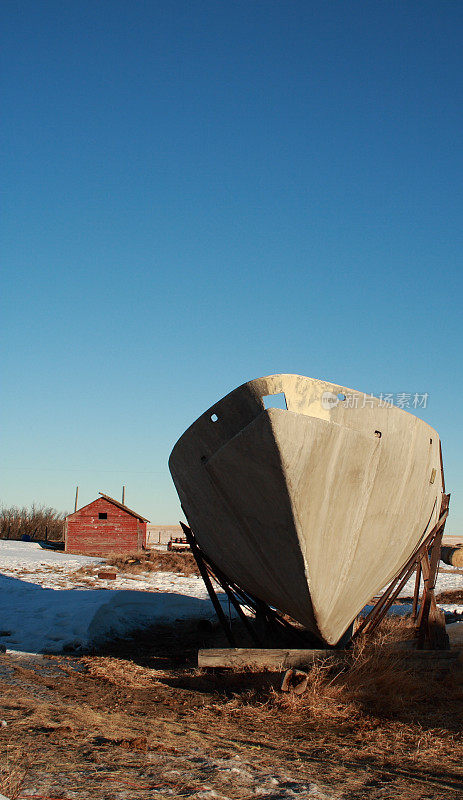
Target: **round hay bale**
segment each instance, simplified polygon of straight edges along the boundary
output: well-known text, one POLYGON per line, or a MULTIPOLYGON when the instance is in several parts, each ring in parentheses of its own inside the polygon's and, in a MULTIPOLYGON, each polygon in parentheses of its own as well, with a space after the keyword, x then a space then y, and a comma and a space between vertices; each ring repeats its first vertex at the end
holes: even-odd
POLYGON ((454 567, 463 568, 463 545, 456 546, 443 546, 441 549, 441 560, 445 563, 454 567))

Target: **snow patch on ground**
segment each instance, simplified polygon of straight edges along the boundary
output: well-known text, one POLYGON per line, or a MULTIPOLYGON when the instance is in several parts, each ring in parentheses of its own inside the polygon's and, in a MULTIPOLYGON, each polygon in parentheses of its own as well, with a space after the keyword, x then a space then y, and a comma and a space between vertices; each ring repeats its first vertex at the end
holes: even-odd
MULTIPOLYGON (((190 795, 191 800, 232 800, 227 788, 239 787, 243 791, 248 791, 248 797, 264 798, 262 800, 305 800, 309 798, 316 800, 334 800, 335 795, 327 795, 314 783, 309 780, 297 780, 276 770, 271 772, 265 772, 261 767, 242 760, 238 755, 231 758, 213 758, 202 755, 190 756, 184 764, 183 776, 188 777, 188 771, 191 764, 196 774, 196 779, 200 781, 201 773, 209 776, 209 781, 205 782, 197 792, 190 795), (219 791, 210 786, 212 782, 222 785, 219 791)), ((173 769, 163 773, 166 777, 173 774, 173 769)))
MULTIPOLYGON (((184 619, 213 619, 215 614, 202 580, 195 576, 187 577, 172 573, 152 573, 141 581, 138 576, 126 576, 116 581, 98 580, 95 574, 95 588, 89 588, 88 580, 73 574, 81 565, 99 563, 100 559, 69 555, 41 549, 36 543, 12 542, 2 541, 0 551, 0 595, 1 621, 0 640, 8 649, 35 653, 48 652, 76 651, 96 645, 109 638, 127 635, 131 631, 154 624, 165 624, 184 619)), ((218 595, 227 611, 229 602, 221 591, 218 595)))
MULTIPOLYGON (((263 765, 238 756, 224 757, 212 756, 197 747, 181 750, 179 746, 175 753, 151 752, 144 754, 139 770, 141 778, 132 777, 130 782, 126 781, 124 774, 117 775, 103 768, 96 773, 94 769, 86 774, 80 768, 77 775, 70 770, 61 774, 30 771, 21 790, 21 797, 55 798, 60 797, 82 797, 82 792, 78 788, 84 779, 87 792, 103 781, 113 800, 165 800, 167 796, 187 797, 191 800, 231 800, 239 794, 249 800, 253 798, 269 800, 340 800, 341 794, 328 790, 329 794, 310 779, 310 775, 299 775, 298 771, 292 776, 276 764, 271 770, 263 765), (146 787, 147 782, 155 785, 146 787)), ((91 791, 88 796, 101 796, 91 791)), ((134 752, 132 759, 138 758, 134 752)))
POLYGON ((77 569, 84 564, 88 564, 101 562, 101 558, 69 554, 62 551, 55 551, 43 548, 36 542, 26 542, 18 541, 0 540, 0 553, 1 569, 3 573, 7 569, 14 569, 29 568, 32 566, 62 566, 77 569))
MULTIPOLYGON (((455 568, 450 567, 442 562, 440 562, 440 568, 446 570, 446 572, 439 571, 436 583, 435 591, 436 595, 443 591, 462 590, 463 588, 463 574, 458 572, 455 568)), ((400 597, 413 597, 415 582, 415 572, 408 581, 403 588, 400 594, 400 597)))

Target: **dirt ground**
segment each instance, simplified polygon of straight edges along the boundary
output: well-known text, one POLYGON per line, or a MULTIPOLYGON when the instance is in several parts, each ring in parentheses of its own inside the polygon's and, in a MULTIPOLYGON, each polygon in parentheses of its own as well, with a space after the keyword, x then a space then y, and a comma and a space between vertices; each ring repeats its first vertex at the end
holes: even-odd
POLYGON ((197 647, 222 645, 218 631, 179 623, 169 628, 155 628, 107 645, 106 650, 80 657, 0 655, 0 718, 4 721, 0 730, 0 792, 13 800, 35 797, 44 800, 143 800, 189 798, 193 800, 283 800, 312 798, 322 800, 398 800, 454 800, 463 796, 463 674, 458 661, 417 668, 384 647, 355 652, 347 669, 332 661, 312 668, 307 692, 300 697, 279 692, 281 675, 217 671, 206 673, 195 668, 197 647))

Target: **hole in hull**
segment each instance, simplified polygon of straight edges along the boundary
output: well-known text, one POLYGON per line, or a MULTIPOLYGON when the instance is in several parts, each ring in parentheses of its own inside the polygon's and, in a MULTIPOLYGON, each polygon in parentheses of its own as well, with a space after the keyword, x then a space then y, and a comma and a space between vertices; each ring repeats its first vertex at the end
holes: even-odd
POLYGON ((282 409, 287 411, 287 406, 285 394, 282 392, 278 393, 266 395, 262 397, 262 401, 265 409, 274 408, 282 409))

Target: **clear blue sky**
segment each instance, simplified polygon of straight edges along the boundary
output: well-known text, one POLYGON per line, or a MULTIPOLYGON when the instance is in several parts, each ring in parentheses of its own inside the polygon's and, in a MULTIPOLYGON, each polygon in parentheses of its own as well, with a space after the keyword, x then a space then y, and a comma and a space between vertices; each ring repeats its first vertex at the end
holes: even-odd
POLYGON ((4 297, 2 499, 5 504, 39 502, 71 510, 76 483, 84 504, 101 490, 119 497, 122 483, 127 484, 127 503, 155 522, 177 522, 180 512, 166 463, 171 449, 186 427, 212 403, 245 380, 275 372, 296 372, 369 392, 428 392, 428 407, 417 411, 442 437, 448 487, 453 493, 448 532, 463 532, 462 469, 463 4, 452 2, 303 2, 265 0, 48 2, 2 2, 3 152, 2 250, 4 297))

